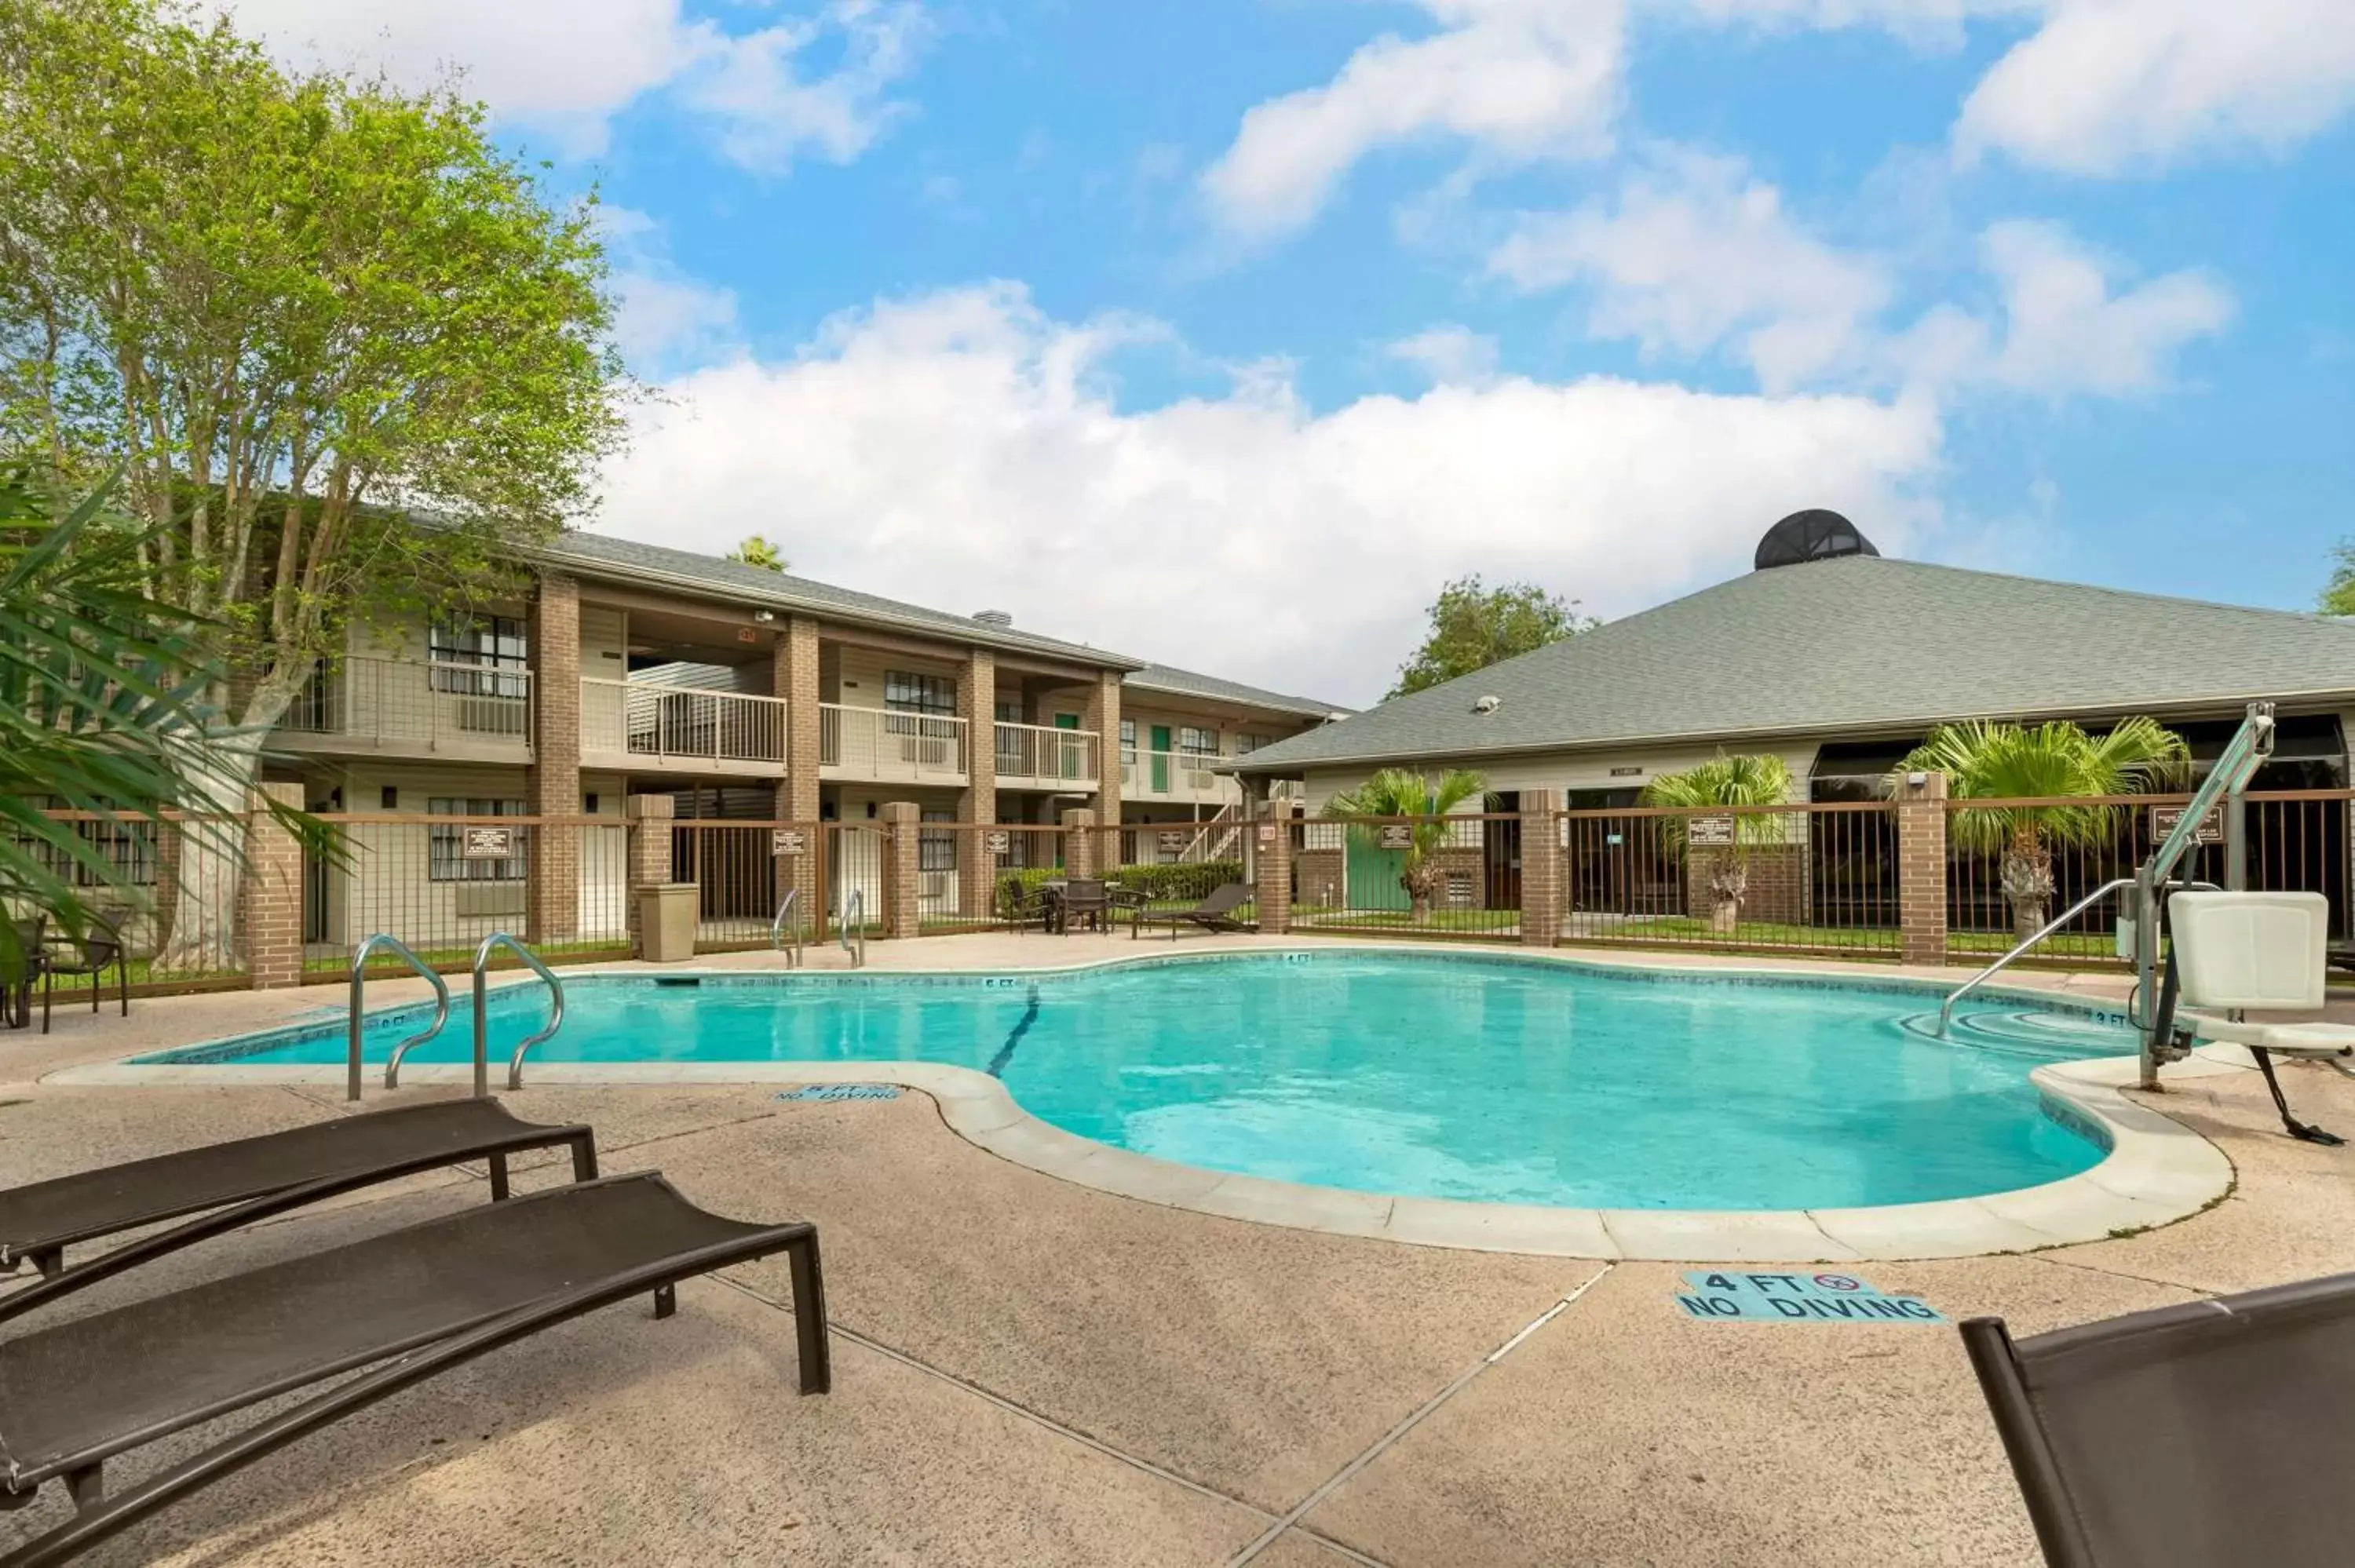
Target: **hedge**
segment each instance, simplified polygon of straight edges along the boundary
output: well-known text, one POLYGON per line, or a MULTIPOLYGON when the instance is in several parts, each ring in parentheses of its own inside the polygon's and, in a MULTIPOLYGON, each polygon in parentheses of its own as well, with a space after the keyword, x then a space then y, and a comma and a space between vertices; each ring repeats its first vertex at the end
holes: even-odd
MULTIPOLYGON (((1103 878, 1110 885, 1141 893, 1149 903, 1196 903, 1227 884, 1246 880, 1241 861, 1232 859, 1163 864, 1137 864, 1114 868, 1103 878)), ((999 918, 1011 919, 1033 898, 1042 884, 1066 876, 1063 868, 1007 869, 998 873, 996 895, 999 918)))

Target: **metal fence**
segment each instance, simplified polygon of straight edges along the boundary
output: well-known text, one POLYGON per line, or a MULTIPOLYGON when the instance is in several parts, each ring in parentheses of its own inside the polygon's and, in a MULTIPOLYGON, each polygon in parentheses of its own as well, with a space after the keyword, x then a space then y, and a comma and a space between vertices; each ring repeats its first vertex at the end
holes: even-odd
POLYGON ((1306 818, 1294 824, 1292 927, 1295 931, 1420 935, 1483 938, 1515 938, 1520 930, 1523 818, 1517 814, 1466 814, 1440 817, 1306 818))
MULTIPOLYGON (((103 927, 117 932, 123 945, 128 980, 134 992, 235 987, 247 976, 238 863, 246 826, 241 818, 202 821, 174 816, 160 823, 60 810, 45 814, 84 843, 112 868, 103 874, 67 851, 36 839, 20 840, 50 873, 74 886, 103 927)), ((45 917, 12 912, 23 936, 35 937, 73 968, 82 957, 71 934, 45 917)), ((48 980, 57 997, 87 996, 93 981, 91 975, 59 971, 48 980)), ((111 968, 105 984, 116 983, 111 968)))
POLYGON ((1569 811, 1560 815, 1564 899, 1559 931, 1563 941, 1870 958, 1895 956, 1901 947, 1894 806, 1887 802, 1844 802, 1731 808, 1643 808, 1569 811))

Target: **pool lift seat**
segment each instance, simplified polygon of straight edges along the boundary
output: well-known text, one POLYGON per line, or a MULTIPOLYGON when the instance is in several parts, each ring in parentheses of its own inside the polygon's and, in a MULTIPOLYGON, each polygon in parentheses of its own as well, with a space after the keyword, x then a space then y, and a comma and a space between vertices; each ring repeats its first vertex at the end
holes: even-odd
POLYGON ((2152 1036, 2188 1046, 2194 1039, 2236 1044, 2252 1052, 2288 1132, 2301 1140, 2336 1146, 2345 1140, 2293 1117, 2275 1073, 2274 1056, 2316 1062, 2355 1079, 2355 1025, 2306 1022, 2262 1022, 2222 1015, 2228 1012, 2320 1009, 2325 1003, 2329 910, 2324 895, 2309 892, 2185 892, 2169 896, 2163 908, 2171 934, 2152 1036))

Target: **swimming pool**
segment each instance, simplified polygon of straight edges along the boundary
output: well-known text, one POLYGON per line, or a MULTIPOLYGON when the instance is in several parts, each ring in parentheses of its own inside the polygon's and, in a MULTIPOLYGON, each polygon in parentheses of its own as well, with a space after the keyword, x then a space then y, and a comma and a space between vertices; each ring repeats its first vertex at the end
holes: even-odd
MULTIPOLYGON (((533 1064, 932 1061, 991 1074, 1029 1114, 1079 1136, 1185 1165, 1366 1192, 1559 1207, 1748 1210, 1846 1208, 1966 1197, 2033 1186, 2091 1170, 2106 1150, 2084 1118, 2051 1114, 2027 1075, 2038 1064, 2132 1052, 2131 1035, 2094 1015, 2001 997, 1964 1012, 1949 1042, 1930 1036, 1935 993, 1888 984, 1601 968, 1492 956, 1345 950, 1174 959, 1036 976, 808 974, 598 975, 570 979, 564 1030, 533 1053, 533 1064)), ((144 1057, 158 1063, 341 1064, 346 1049, 340 1021, 144 1057)), ((495 992, 489 1016, 494 1062, 545 1015, 539 987, 495 992)), ((378 1063, 420 1016, 410 1008, 372 1018, 363 1051, 378 1063)), ((471 1059, 463 1007, 442 1037, 410 1054, 412 1064, 471 1059)))

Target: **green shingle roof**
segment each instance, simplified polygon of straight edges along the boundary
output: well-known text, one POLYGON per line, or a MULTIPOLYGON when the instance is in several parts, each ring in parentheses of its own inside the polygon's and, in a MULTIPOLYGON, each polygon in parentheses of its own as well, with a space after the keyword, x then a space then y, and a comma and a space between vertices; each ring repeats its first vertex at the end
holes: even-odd
POLYGON ((1660 741, 1732 741, 1739 737, 1894 729, 1970 716, 2100 715, 2234 705, 2251 699, 2355 695, 2355 621, 2195 601, 1878 557, 1850 556, 1754 572, 1251 754, 1239 772, 1292 772, 1309 767, 1660 741), (1500 699, 1491 714, 1474 711, 1483 694, 1500 699))

